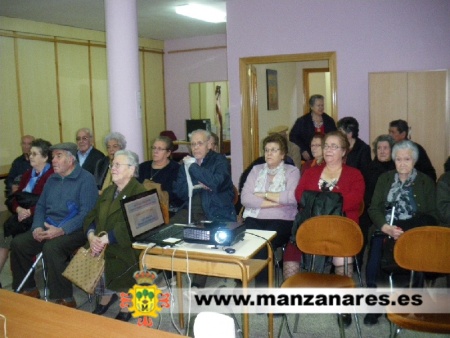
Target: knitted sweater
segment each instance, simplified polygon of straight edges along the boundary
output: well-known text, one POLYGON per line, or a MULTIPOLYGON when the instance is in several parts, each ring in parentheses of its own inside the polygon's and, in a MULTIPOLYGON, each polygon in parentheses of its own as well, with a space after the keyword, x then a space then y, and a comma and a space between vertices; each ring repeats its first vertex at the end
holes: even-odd
POLYGON ((74 202, 78 207, 78 214, 62 225, 62 229, 66 235, 82 229, 83 221, 86 216, 96 203, 98 196, 98 192, 94 176, 82 168, 76 163, 75 169, 67 176, 63 177, 55 173, 47 180, 42 194, 37 204, 32 227, 32 231, 39 227, 44 227, 44 221, 48 216, 58 224, 68 216, 69 212, 67 202, 74 202))

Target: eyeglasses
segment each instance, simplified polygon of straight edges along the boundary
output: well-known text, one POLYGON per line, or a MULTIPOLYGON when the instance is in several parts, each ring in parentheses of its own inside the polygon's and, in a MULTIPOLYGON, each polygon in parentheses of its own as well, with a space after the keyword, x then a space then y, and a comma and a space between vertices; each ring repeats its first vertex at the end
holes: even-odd
POLYGON ((76 137, 76 141, 82 141, 80 140, 86 141, 90 139, 90 137, 86 136, 82 136, 84 137, 76 137))
POLYGON ((168 149, 157 147, 152 146, 151 149, 154 151, 159 151, 157 152, 162 151, 167 151, 168 149))
POLYGON ((112 145, 108 145, 107 148, 108 150, 113 149, 120 149, 120 145, 118 144, 114 144, 112 145))
POLYGON ((279 149, 273 148, 269 149, 264 149, 264 152, 267 153, 276 153, 281 149, 277 148, 279 149))
POLYGON ((116 168, 114 169, 119 169, 119 168, 121 165, 132 166, 129 164, 113 163, 108 166, 111 169, 116 168))
POLYGON ((340 148, 343 148, 335 144, 330 144, 332 145, 325 144, 323 148, 325 150, 331 149, 332 150, 336 150, 340 148))
POLYGON ((38 152, 31 152, 30 151, 29 156, 35 156, 42 155, 38 152))
POLYGON ((200 141, 196 143, 195 142, 191 142, 191 147, 194 148, 197 146, 201 147, 202 146, 207 143, 205 142, 207 141, 200 141))
POLYGON ((323 145, 319 144, 311 144, 310 147, 313 148, 321 147, 323 145))

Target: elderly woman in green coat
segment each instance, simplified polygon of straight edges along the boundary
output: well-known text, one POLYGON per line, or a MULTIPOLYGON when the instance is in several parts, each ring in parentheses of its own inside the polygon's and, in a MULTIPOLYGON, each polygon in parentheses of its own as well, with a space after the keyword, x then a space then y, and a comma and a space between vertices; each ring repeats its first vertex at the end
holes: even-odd
MULTIPOLYGON (((120 199, 138 194, 147 190, 136 180, 139 161, 137 154, 127 150, 121 150, 114 153, 114 158, 110 165, 113 184, 107 188, 99 198, 93 210, 89 213, 84 222, 84 226, 91 250, 93 255, 99 255, 106 246, 105 256, 105 268, 104 277, 99 284, 102 296, 93 313, 101 315, 118 299, 118 292, 127 292, 135 283, 132 275, 138 268, 138 252, 132 248, 132 243, 121 208, 120 199), (104 235, 98 236, 102 231, 106 231, 104 235)), ((131 315, 126 308, 121 310, 115 318, 124 321, 129 321, 131 315)))
MULTIPOLYGON (((395 144, 392 151, 392 156, 396 169, 382 174, 378 179, 372 198, 371 204, 368 210, 369 215, 376 228, 396 240, 406 231, 412 228, 425 225, 437 225, 437 215, 435 182, 428 176, 414 168, 419 156, 418 148, 413 142, 406 140, 395 144)), ((383 247, 383 237, 372 238, 366 269, 366 283, 368 287, 376 288, 377 275, 381 262, 383 247)), ((369 313, 364 317, 364 323, 369 326, 377 323, 381 314, 369 313)))

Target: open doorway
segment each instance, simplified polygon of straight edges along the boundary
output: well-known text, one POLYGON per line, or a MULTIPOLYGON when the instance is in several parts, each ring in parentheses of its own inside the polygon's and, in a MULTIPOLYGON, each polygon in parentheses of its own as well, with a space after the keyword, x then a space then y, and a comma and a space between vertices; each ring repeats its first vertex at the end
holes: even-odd
POLYGON ((336 120, 337 116, 336 79, 336 52, 325 52, 323 53, 297 54, 244 58, 240 59, 240 77, 242 104, 242 130, 243 144, 250 145, 243 148, 243 163, 246 168, 260 153, 260 136, 266 135, 267 123, 288 124, 290 128, 297 118, 303 114, 305 103, 307 106, 308 98, 304 98, 302 68, 329 68, 329 93, 323 95, 331 99, 331 108, 326 112, 336 120), (279 100, 281 107, 279 111, 266 111, 264 95, 265 85, 265 75, 267 69, 278 69, 279 100), (292 72, 296 79, 287 85, 283 84, 282 71, 292 72), (289 112, 283 111, 283 101, 297 101, 284 109, 289 112), (292 91, 287 100, 283 99, 283 94, 288 91, 292 91), (318 61, 319 66, 310 66, 318 61), (280 120, 280 112, 284 114, 280 120))

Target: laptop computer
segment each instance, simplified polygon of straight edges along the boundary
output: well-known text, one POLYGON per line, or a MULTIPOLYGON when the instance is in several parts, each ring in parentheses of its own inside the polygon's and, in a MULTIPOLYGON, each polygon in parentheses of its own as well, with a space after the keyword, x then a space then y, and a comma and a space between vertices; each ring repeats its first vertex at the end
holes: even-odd
POLYGON ((147 243, 153 243, 159 246, 173 246, 183 240, 183 227, 171 224, 165 225, 156 188, 136 195, 125 198, 121 200, 121 206, 127 226, 132 242, 147 243))

